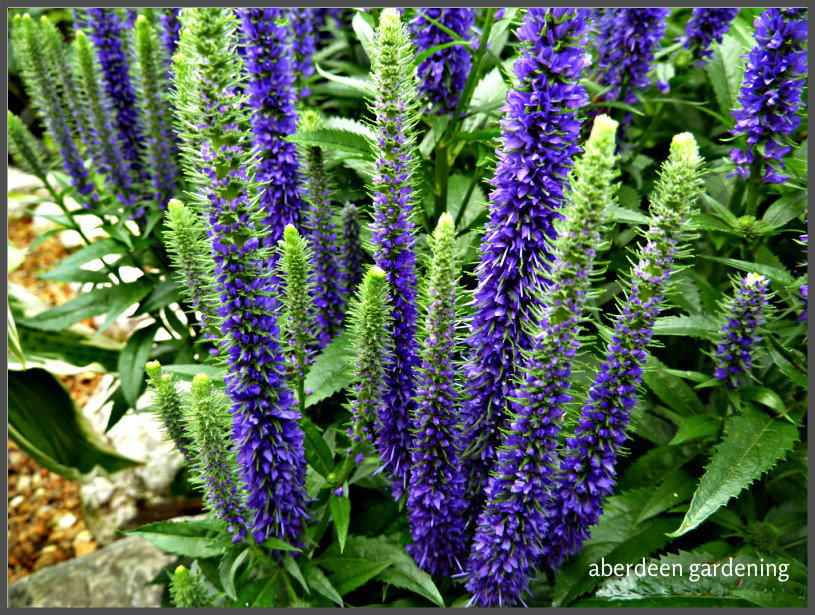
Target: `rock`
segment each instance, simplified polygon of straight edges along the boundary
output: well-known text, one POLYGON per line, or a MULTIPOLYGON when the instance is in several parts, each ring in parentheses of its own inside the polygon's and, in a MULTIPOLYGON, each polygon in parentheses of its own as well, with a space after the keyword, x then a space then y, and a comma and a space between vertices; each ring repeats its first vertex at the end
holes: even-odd
MULTIPOLYGON (((118 530, 131 529, 152 521, 200 511, 200 503, 171 496, 170 487, 184 461, 183 456, 175 450, 172 442, 164 440, 161 424, 150 411, 136 414, 130 411, 102 438, 118 453, 139 461, 143 464, 108 476, 98 475, 90 478, 80 488, 84 517, 98 545, 106 545, 120 537, 118 530)), ((113 385, 112 379, 105 375, 96 394, 86 405, 83 412, 97 433, 103 433, 110 413, 110 403, 104 403, 113 385)), ((144 395, 136 406, 143 408, 151 401, 144 395)))
POLYGON ((78 520, 76 516, 69 512, 59 517, 56 521, 56 527, 64 530, 72 527, 78 520))
POLYGON ((9 503, 9 509, 14 509, 21 505, 24 501, 25 499, 23 495, 16 495, 9 503))
POLYGON ((100 607, 159 607, 163 592, 163 585, 149 585, 150 581, 166 566, 175 560, 175 556, 164 554, 156 547, 138 536, 129 536, 93 553, 43 569, 10 585, 9 590, 9 607, 58 607, 77 608, 100 607))
POLYGON ((32 480, 31 476, 26 474, 19 476, 17 483, 16 489, 20 492, 24 492, 28 490, 32 485, 32 480))

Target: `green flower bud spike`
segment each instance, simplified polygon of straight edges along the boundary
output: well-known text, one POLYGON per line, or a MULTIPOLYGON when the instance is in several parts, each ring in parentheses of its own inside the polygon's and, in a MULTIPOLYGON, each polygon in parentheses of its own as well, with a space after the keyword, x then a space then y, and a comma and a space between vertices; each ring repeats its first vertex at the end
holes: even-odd
POLYGON ((47 174, 47 170, 43 153, 39 144, 20 118, 8 110, 8 127, 9 149, 15 163, 21 168, 44 182, 47 174))
POLYGON ((245 536, 247 514, 245 506, 245 491, 238 477, 235 455, 230 439, 231 423, 225 396, 213 387, 211 381, 205 373, 199 373, 193 379, 185 421, 186 430, 192 442, 191 455, 194 465, 196 481, 202 486, 205 494, 205 506, 219 519, 226 521, 228 530, 233 536, 233 541, 239 541, 245 536))
POLYGON ((301 413, 305 408, 305 393, 304 384, 307 366, 309 365, 314 345, 314 333, 315 329, 314 308, 311 297, 313 289, 312 251, 293 225, 289 224, 284 228, 283 239, 281 243, 282 257, 279 262, 283 282, 284 306, 283 328, 287 342, 291 373, 301 413))
POLYGON ((182 403, 175 379, 172 375, 163 373, 159 361, 153 360, 146 363, 146 370, 148 378, 148 389, 154 394, 152 409, 161 421, 168 438, 175 442, 177 448, 189 461, 191 457, 190 449, 191 441, 184 428, 182 403))
POLYGON ((170 586, 170 591, 173 604, 179 608, 193 608, 212 607, 213 603, 206 591, 200 578, 182 565, 176 567, 170 586))

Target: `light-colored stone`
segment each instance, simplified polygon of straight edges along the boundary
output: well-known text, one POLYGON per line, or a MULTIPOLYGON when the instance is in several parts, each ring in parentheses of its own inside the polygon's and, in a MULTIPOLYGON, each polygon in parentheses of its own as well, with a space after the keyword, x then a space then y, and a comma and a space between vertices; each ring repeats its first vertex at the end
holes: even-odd
POLYGON ((67 529, 72 527, 78 520, 76 516, 69 512, 57 518, 55 525, 58 529, 67 529))
POLYGON ((22 495, 16 495, 9 503, 9 509, 14 509, 20 506, 25 500, 24 496, 22 495))
POLYGON ((24 474, 18 477, 16 488, 18 492, 24 492, 28 490, 32 485, 32 481, 31 476, 27 475, 28 474, 24 474))
POLYGON ((138 536, 129 536, 91 554, 45 568, 9 586, 9 607, 70 607, 77 608, 100 607, 160 607, 163 585, 150 585, 150 581, 166 566, 174 560, 175 556, 164 554, 156 547, 138 536))

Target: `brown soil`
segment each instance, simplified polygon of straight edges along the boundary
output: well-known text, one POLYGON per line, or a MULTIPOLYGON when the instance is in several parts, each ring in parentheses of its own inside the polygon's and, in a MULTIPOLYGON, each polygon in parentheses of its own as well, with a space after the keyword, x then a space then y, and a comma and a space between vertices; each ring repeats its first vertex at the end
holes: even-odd
MULTIPOLYGON (((9 440, 8 445, 8 579, 10 583, 44 567, 93 552, 97 547, 82 517, 78 482, 63 478, 41 467, 9 440)), ((73 298, 76 294, 68 284, 51 282, 39 279, 37 275, 52 268, 58 260, 69 254, 55 235, 44 240, 27 255, 25 262, 9 276, 10 281, 22 285, 51 306, 59 305, 73 298)), ((88 372, 60 378, 77 405, 81 408, 95 393, 101 380, 101 375, 88 372)), ((26 249, 36 238, 30 216, 9 220, 9 239, 17 248, 26 249)), ((93 325, 89 318, 86 324, 93 325)))

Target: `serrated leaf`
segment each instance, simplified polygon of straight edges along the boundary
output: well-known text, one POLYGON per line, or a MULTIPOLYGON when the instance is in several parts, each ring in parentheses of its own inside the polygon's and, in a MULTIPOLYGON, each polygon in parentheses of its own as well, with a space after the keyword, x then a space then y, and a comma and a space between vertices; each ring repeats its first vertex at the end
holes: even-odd
POLYGON ((301 417, 300 424, 304 432, 305 440, 305 456, 308 464, 324 478, 327 478, 330 473, 334 470, 334 461, 332 453, 316 426, 306 417, 301 417))
POLYGON ((795 426, 767 415, 746 405, 739 414, 732 417, 726 424, 724 437, 713 454, 691 502, 689 509, 679 528, 671 534, 672 538, 681 536, 697 527, 712 514, 769 470, 785 457, 799 439, 798 430, 795 426))
POLYGON ((345 547, 349 527, 351 506, 350 499, 346 496, 340 496, 332 495, 329 501, 329 506, 336 530, 341 554, 345 547))
POLYGON ((790 221, 798 218, 806 211, 807 201, 807 195, 806 191, 795 191, 795 192, 784 194, 769 206, 762 219, 769 226, 774 229, 782 227, 790 221))
POLYGON ((695 337, 703 339, 709 339, 711 335, 716 333, 718 329, 716 321, 708 316, 703 314, 695 315, 669 316, 656 319, 654 326, 654 335, 663 336, 675 335, 686 337, 695 337))
POLYGON ((709 437, 717 435, 720 431, 722 426, 721 420, 716 417, 703 414, 699 414, 690 416, 683 420, 674 436, 668 444, 674 446, 686 443, 697 439, 709 437))
POLYGON ((38 276, 45 280, 71 282, 77 281, 84 282, 93 280, 88 278, 99 278, 101 282, 110 282, 108 276, 100 271, 93 271, 80 268, 84 265, 111 254, 121 255, 126 253, 126 247, 110 238, 97 241, 73 253, 61 260, 55 268, 38 276))
POLYGON ((136 404, 144 383, 145 365, 151 354, 155 335, 159 325, 154 323, 148 326, 138 330, 133 333, 119 356, 118 367, 122 393, 131 408, 135 408, 136 404))
POLYGON ((340 595, 344 595, 360 587, 384 571, 391 565, 391 561, 374 560, 358 557, 322 557, 316 562, 321 566, 333 572, 327 579, 340 595))
POLYGON ((46 310, 29 318, 21 319, 19 323, 36 329, 52 331, 57 331, 68 328, 86 318, 106 312, 110 307, 113 295, 111 287, 97 287, 87 293, 83 293, 63 304, 46 310))
POLYGON ((312 406, 318 402, 348 387, 354 381, 354 375, 349 362, 351 339, 350 332, 345 331, 332 340, 315 359, 305 379, 305 389, 313 392, 307 396, 306 407, 312 406))
POLYGON ((597 526, 592 528, 590 539, 586 541, 581 552, 563 566, 553 589, 552 607, 564 606, 583 594, 592 591, 603 579, 590 574, 592 564, 599 565, 601 558, 611 565, 634 562, 662 548, 669 540, 665 533, 673 525, 671 519, 657 518, 637 524, 636 519, 651 495, 651 490, 640 489, 607 498, 604 504, 604 511, 597 526))
POLYGON ((643 380, 651 391, 664 403, 673 410, 683 416, 704 413, 704 406, 694 391, 681 379, 667 372, 664 365, 657 358, 651 357, 648 362, 649 366, 643 375, 643 380))
POLYGON ((677 468, 666 477, 656 488, 636 519, 636 523, 639 524, 648 519, 669 510, 678 504, 691 499, 694 489, 694 480, 692 475, 682 468, 677 468))
POLYGON ((795 286, 796 282, 795 278, 786 271, 770 265, 763 264, 728 258, 724 258, 707 255, 700 255, 704 258, 730 266, 744 271, 756 273, 764 276, 786 287, 795 286))
MULTIPOLYGON (((678 606, 680 601, 694 606, 739 606, 755 592, 761 593, 771 587, 779 594, 788 592, 788 582, 781 584, 775 579, 744 574, 749 564, 758 565, 772 562, 776 567, 783 562, 777 559, 764 558, 763 562, 754 557, 738 556, 721 560, 706 552, 698 551, 693 553, 681 552, 645 562, 638 570, 634 565, 624 577, 607 579, 596 593, 597 598, 618 601, 620 606, 630 605, 642 606, 644 600, 657 600, 651 605, 678 606), (738 565, 745 566, 739 570, 738 565)), ((797 595, 790 600, 779 597, 775 598, 788 603, 782 606, 802 606, 801 597, 806 595, 805 586, 798 584, 797 595)))
POLYGON ((676 446, 661 446, 653 448, 636 459, 625 471, 619 481, 617 486, 620 491, 632 490, 644 484, 654 484, 662 480, 674 470, 687 463, 708 447, 704 443, 695 442, 691 444, 676 446))
POLYGON ((767 349, 773 361, 782 373, 791 381, 798 386, 806 388, 808 386, 807 379, 807 373, 796 367, 783 353, 783 350, 771 336, 769 339, 770 343, 765 346, 767 349))
POLYGON ((306 131, 299 131, 285 138, 286 141, 312 147, 319 147, 345 153, 355 154, 369 159, 372 154, 371 143, 365 136, 345 129, 323 127, 306 131))
MULTIPOLYGON (((713 56, 705 67, 709 79, 722 114, 728 119, 732 118, 730 113, 732 109, 738 108, 738 95, 744 71, 744 61, 740 58, 746 50, 738 39, 727 33, 723 38, 721 44, 713 42, 712 46, 713 56)), ((733 118, 729 127, 736 122, 733 118)))
POLYGON ((241 544, 236 544, 228 550, 219 563, 219 579, 226 595, 233 600, 237 599, 235 588, 235 577, 239 568, 246 560, 250 553, 246 546, 241 544))
POLYGON ((171 521, 163 521, 147 524, 135 530, 128 531, 124 533, 139 535, 164 551, 168 553, 195 558, 204 558, 218 556, 224 553, 230 547, 221 542, 216 542, 217 530, 212 520, 203 519, 201 520, 171 521))
POLYGON ((766 387, 758 386, 750 386, 739 390, 738 393, 743 399, 756 402, 768 407, 776 412, 780 415, 786 414, 786 408, 784 403, 778 394, 774 391, 766 387))
POLYGON ((389 542, 382 537, 374 538, 369 538, 357 536, 348 536, 346 543, 345 555, 366 558, 376 561, 388 560, 393 565, 379 574, 379 578, 384 582, 413 592, 426 598, 439 606, 444 607, 444 600, 429 574, 419 569, 416 563, 406 552, 402 545, 389 542))
MULTIPOLYGON (((365 80, 353 77, 332 74, 324 71, 316 62, 314 66, 316 72, 326 79, 344 88, 346 96, 351 95, 355 97, 371 97, 373 94, 372 84, 370 79, 365 80)), ((332 92, 336 95, 338 92, 332 92)))
POLYGON ((305 559, 301 565, 303 575, 310 589, 325 597, 341 606, 344 604, 340 595, 322 571, 309 560, 305 559))

